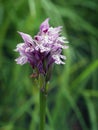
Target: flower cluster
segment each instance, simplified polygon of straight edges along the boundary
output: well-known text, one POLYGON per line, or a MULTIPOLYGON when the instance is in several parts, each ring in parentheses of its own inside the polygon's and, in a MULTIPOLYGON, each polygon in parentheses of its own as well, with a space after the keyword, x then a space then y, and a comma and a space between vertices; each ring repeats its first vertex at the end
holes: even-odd
POLYGON ((15 51, 19 52, 20 56, 14 61, 18 62, 16 63, 22 65, 28 62, 34 68, 32 69, 36 69, 39 74, 41 73, 43 74, 47 73, 47 72, 52 65, 53 63, 60 64, 64 64, 63 60, 67 58, 65 56, 60 53, 62 53, 62 49, 66 49, 69 47, 63 44, 66 43, 68 43, 67 39, 65 37, 61 36, 61 31, 62 27, 61 26, 57 27, 54 28, 49 26, 49 19, 46 19, 40 26, 40 30, 36 36, 32 39, 33 38, 29 35, 22 32, 18 32, 21 36, 24 42, 25 43, 19 43, 16 47, 15 51))

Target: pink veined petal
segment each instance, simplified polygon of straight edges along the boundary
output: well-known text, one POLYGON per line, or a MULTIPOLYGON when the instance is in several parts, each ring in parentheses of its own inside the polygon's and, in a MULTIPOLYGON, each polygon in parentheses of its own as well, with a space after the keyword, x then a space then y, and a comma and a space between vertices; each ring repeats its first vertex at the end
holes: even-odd
POLYGON ((28 60, 29 59, 25 56, 21 56, 18 58, 14 60, 18 63, 16 64, 18 64, 22 65, 26 63, 28 60))
POLYGON ((19 52, 20 56, 21 56, 25 55, 25 51, 27 47, 27 45, 23 43, 19 43, 21 44, 17 44, 16 48, 17 49, 13 50, 19 52))
POLYGON ((69 42, 66 37, 62 36, 60 37, 58 37, 56 41, 58 43, 64 44, 65 43, 69 43, 69 42))
POLYGON ((63 37, 58 37, 57 41, 60 42, 65 43, 66 38, 62 36, 63 37))
POLYGON ((50 51, 50 48, 49 47, 45 47, 41 44, 38 45, 34 48, 37 50, 41 50, 39 51, 43 53, 44 52, 50 51))
POLYGON ((41 46, 40 49, 41 52, 49 52, 50 50, 50 48, 41 46))
POLYGON ((56 27, 52 30, 56 33, 59 33, 61 31, 62 27, 63 26, 59 26, 57 27, 56 27))
POLYGON ((54 39, 59 37, 62 26, 60 26, 55 28, 51 27, 49 28, 48 31, 49 36, 53 36, 54 38, 54 39))
POLYGON ((41 32, 45 32, 46 30, 46 33, 49 28, 49 25, 48 21, 49 23, 49 18, 47 18, 40 26, 40 30, 41 32))
POLYGON ((52 57, 55 61, 56 64, 65 64, 60 58, 62 57, 63 60, 65 57, 63 57, 63 55, 52 55, 52 57))
POLYGON ((52 55, 52 57, 55 61, 56 62, 59 64, 60 62, 60 57, 57 55, 52 55))
POLYGON ((56 59, 55 63, 58 64, 64 64, 66 63, 60 60, 57 61, 56 59))
POLYGON ((55 47, 56 47, 64 49, 67 49, 69 46, 64 45, 57 43, 53 45, 55 45, 55 47))
POLYGON ((19 32, 18 30, 19 35, 20 34, 26 44, 27 43, 30 42, 28 43, 33 43, 33 40, 31 36, 22 32, 19 32))
POLYGON ((24 44, 25 43, 20 43, 18 44, 17 45, 15 50, 14 48, 14 51, 18 51, 23 48, 24 44))
POLYGON ((33 52, 35 50, 33 48, 29 47, 28 46, 25 50, 25 52, 33 52))
POLYGON ((60 55, 60 58, 66 60, 66 56, 62 55, 60 55))

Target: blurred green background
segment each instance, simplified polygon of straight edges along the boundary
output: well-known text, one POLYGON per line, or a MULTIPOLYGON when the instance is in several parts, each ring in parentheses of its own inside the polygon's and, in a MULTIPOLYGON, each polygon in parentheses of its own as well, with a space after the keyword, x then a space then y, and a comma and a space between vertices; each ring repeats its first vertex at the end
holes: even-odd
POLYGON ((33 36, 38 32, 40 23, 48 17, 50 18, 50 23, 52 26, 56 26, 60 25, 63 26, 63 35, 68 37, 69 43, 69 49, 63 53, 67 56, 66 64, 64 66, 60 65, 55 65, 52 76, 49 91, 47 104, 46 121, 46 130, 98 130, 98 17, 98 0, 35 0, 1 0, 0 3, 0 130, 38 130, 39 120, 39 95, 38 88, 34 80, 30 78, 32 71, 31 67, 28 64, 23 66, 17 65, 14 60, 19 54, 13 51, 18 43, 23 41, 17 33, 17 31, 21 31, 32 35, 33 36))

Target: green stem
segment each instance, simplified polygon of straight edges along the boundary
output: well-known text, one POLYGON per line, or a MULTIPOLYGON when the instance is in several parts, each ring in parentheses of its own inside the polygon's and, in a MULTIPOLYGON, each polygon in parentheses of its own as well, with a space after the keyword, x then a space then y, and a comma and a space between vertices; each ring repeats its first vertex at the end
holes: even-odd
POLYGON ((45 90, 45 88, 41 88, 40 91, 40 130, 45 130, 45 120, 46 106, 46 100, 47 96, 45 90))

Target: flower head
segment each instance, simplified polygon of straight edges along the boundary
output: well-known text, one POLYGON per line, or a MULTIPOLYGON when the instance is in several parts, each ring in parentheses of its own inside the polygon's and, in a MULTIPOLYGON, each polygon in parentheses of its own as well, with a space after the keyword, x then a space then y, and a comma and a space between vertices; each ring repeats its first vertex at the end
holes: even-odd
POLYGON ((19 43, 16 47, 15 51, 19 52, 20 56, 14 61, 18 62, 16 63, 22 65, 28 62, 32 67, 32 68, 36 69, 38 73, 46 74, 49 69, 53 64, 53 63, 60 64, 66 64, 62 61, 66 59, 66 57, 65 56, 60 53, 62 53, 62 49, 66 49, 69 47, 63 44, 66 43, 68 43, 67 39, 63 36, 61 36, 61 31, 62 27, 61 26, 57 27, 50 27, 48 21, 49 23, 49 19, 46 19, 40 26, 40 30, 36 36, 32 39, 33 38, 29 35, 22 32, 18 32, 21 36, 24 42, 23 43, 19 43))

